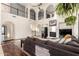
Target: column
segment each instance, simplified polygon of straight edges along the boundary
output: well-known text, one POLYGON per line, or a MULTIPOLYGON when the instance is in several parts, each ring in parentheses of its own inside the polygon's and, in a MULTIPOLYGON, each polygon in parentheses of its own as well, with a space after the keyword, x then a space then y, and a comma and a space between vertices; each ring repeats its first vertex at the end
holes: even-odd
POLYGON ((44 9, 44 19, 46 19, 46 9, 44 9))
POLYGON ((30 8, 28 8, 28 19, 30 19, 30 8))
POLYGON ((36 14, 36 20, 38 20, 38 15, 39 11, 37 10, 35 10, 36 14))
POLYGON ((38 28, 37 29, 38 23, 37 25, 38 19, 38 11, 39 13, 38 9, 35 10, 36 16, 36 22, 35 20, 36 24, 36 36, 38 36, 38 34, 39 34, 37 30, 38 28))

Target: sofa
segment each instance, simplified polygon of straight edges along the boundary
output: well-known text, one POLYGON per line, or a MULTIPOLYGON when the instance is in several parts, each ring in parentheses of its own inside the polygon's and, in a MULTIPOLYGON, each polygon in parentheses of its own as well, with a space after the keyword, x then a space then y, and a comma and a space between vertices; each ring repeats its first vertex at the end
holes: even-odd
MULTIPOLYGON (((33 56, 37 56, 36 53, 36 46, 42 47, 41 50, 43 48, 44 50, 44 48, 48 50, 48 52, 50 55, 51 56, 79 56, 79 48, 68 45, 62 44, 57 43, 49 41, 50 40, 44 41, 37 38, 35 38, 27 37, 24 42, 24 44, 23 49, 29 53, 33 56)), ((45 51, 41 53, 41 54, 45 53, 45 51)), ((38 56, 39 56, 39 55, 38 54, 38 56)), ((46 54, 46 56, 47 56, 47 55, 46 54)), ((48 56, 49 56, 49 55, 48 54, 48 56)))

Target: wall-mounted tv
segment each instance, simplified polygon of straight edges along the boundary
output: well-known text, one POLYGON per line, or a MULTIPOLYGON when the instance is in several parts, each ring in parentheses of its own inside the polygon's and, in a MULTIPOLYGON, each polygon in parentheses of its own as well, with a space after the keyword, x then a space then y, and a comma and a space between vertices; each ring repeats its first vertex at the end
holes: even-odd
POLYGON ((59 36, 60 36, 64 37, 67 33, 68 34, 72 35, 72 29, 59 29, 59 36))

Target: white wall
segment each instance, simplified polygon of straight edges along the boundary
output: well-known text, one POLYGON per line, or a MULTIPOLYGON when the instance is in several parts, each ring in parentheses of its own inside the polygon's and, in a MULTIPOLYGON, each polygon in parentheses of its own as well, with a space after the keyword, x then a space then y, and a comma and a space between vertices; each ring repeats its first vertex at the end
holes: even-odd
MULTIPOLYGON (((1 38, 2 40, 1 36, 2 38, 1 33, 1 15, 0 18, 0 45, 1 43, 1 38)), ((1 2, 0 4, 0 16, 1 14, 1 2)))
POLYGON ((77 39, 79 34, 78 33, 78 28, 79 24, 78 26, 79 21, 78 23, 79 18, 78 13, 79 15, 79 10, 76 15, 77 19, 76 18, 76 22, 73 28, 73 35, 77 37, 77 39))
POLYGON ((15 35, 15 39, 24 38, 28 36, 31 36, 31 32, 30 25, 31 22, 27 19, 22 17, 11 14, 5 12, 4 14, 4 11, 1 15, 2 19, 2 24, 3 24, 8 21, 12 22, 14 25, 14 29, 15 33, 14 31, 15 35))

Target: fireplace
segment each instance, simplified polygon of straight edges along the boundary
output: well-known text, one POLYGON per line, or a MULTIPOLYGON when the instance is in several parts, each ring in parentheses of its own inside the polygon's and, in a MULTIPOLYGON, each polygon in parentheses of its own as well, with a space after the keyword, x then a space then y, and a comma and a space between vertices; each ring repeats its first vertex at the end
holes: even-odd
POLYGON ((62 37, 63 37, 67 34, 73 35, 72 34, 72 29, 59 29, 59 36, 62 37))

